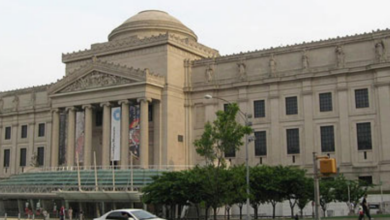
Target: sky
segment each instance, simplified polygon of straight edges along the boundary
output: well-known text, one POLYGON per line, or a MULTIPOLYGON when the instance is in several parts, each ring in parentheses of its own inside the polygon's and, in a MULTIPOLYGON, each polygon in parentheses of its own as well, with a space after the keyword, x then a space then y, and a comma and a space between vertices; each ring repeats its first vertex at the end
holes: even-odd
POLYGON ((218 50, 223 55, 258 50, 267 48, 355 34, 390 28, 389 0, 238 0, 94 0, 0 0, 0 91, 6 91, 47 84, 54 82, 63 77, 65 73, 65 66, 61 61, 62 54, 89 48, 92 43, 106 42, 109 33, 127 19, 143 10, 160 10, 165 11, 179 20, 197 34, 198 42, 218 50))

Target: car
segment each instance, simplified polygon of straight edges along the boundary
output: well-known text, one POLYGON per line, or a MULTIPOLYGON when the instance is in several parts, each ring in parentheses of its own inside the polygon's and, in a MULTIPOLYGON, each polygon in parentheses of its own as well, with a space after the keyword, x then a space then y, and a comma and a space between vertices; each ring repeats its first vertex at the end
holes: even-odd
POLYGON ((92 220, 147 220, 166 220, 161 218, 160 218, 144 210, 140 209, 119 209, 117 210, 113 210, 106 213, 100 217, 99 218, 95 218, 92 220))

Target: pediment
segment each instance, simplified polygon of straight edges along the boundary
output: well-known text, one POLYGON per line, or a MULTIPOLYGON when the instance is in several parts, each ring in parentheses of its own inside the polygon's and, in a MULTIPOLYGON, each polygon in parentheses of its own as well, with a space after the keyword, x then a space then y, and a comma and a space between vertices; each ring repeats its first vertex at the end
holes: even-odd
POLYGON ((161 81, 160 76, 152 74, 147 69, 143 70, 131 68, 125 66, 121 66, 117 64, 110 63, 104 62, 97 60, 95 60, 88 63, 71 73, 70 73, 50 86, 49 91, 48 91, 50 95, 61 93, 65 93, 77 91, 85 91, 98 88, 104 88, 111 87, 115 86, 143 82, 148 82, 152 79, 157 78, 161 81))
POLYGON ((136 82, 137 81, 126 78, 114 75, 101 72, 95 70, 90 73, 78 79, 58 92, 59 93, 78 91, 91 89, 96 88, 109 87, 117 85, 128 84, 136 82))

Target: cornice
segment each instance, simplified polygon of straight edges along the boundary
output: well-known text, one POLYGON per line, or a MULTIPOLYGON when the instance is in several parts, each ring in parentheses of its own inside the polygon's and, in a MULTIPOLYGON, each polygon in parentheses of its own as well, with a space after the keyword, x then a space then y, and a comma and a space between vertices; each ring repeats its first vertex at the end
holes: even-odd
POLYGON ((82 51, 75 52, 64 54, 62 54, 62 62, 67 63, 80 60, 90 59, 95 56, 102 56, 109 55, 126 51, 148 47, 169 43, 173 44, 189 49, 191 51, 201 55, 204 57, 220 56, 219 55, 218 51, 210 48, 194 41, 186 39, 182 39, 173 34, 168 33, 164 34, 161 34, 157 36, 153 36, 140 39, 136 37, 132 37, 124 39, 106 42, 105 43, 93 44, 90 49, 86 49, 82 51))
POLYGON ((43 85, 30 87, 18 89, 6 91, 0 91, 0 98, 5 97, 18 95, 27 94, 34 92, 39 92, 46 91, 48 87, 52 85, 52 82, 51 84, 47 84, 43 85))

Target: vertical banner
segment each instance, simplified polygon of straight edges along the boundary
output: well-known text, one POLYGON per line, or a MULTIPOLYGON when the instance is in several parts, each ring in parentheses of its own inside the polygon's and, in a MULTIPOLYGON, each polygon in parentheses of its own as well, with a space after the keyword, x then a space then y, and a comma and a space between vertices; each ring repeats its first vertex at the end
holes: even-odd
POLYGON ((121 107, 112 107, 111 110, 111 161, 119 161, 120 159, 120 148, 121 124, 121 107))
POLYGON ((129 155, 131 151, 136 157, 139 157, 140 153, 139 147, 140 139, 140 105, 130 105, 129 110, 129 151, 129 155))
POLYGON ((59 134, 59 165, 63 165, 66 164, 66 154, 67 136, 67 113, 64 111, 60 113, 60 117, 59 134))
POLYGON ((79 161, 82 162, 83 162, 84 156, 84 150, 85 126, 85 113, 80 111, 76 112, 76 134, 75 138, 76 144, 75 142, 76 147, 75 154, 76 152, 79 156, 79 161))

